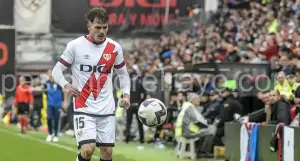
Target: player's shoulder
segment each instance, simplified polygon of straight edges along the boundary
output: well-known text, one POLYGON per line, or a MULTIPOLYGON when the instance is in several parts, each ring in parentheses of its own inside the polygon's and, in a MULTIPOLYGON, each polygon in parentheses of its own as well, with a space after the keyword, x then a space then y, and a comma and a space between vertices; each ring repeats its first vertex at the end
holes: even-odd
POLYGON ((84 36, 79 36, 81 37, 78 37, 68 42, 68 46, 77 46, 78 44, 82 44, 82 43, 84 40, 85 39, 84 36))
POLYGON ((108 38, 107 36, 107 42, 110 43, 111 43, 117 47, 115 48, 121 48, 121 45, 116 41, 111 38, 108 38))

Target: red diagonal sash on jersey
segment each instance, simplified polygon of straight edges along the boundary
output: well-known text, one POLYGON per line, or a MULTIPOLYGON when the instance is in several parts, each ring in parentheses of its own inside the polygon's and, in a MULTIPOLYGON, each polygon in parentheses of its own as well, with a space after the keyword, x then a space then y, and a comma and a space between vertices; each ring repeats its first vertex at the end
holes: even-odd
POLYGON ((80 94, 80 97, 76 98, 75 101, 75 108, 81 108, 86 107, 85 103, 91 92, 93 94, 95 101, 98 96, 106 82, 107 78, 109 74, 109 71, 114 64, 115 59, 117 55, 117 53, 113 53, 114 48, 115 50, 115 45, 111 43, 107 43, 107 44, 101 57, 97 65, 105 65, 98 79, 97 80, 94 73, 92 73, 90 77, 84 86, 80 94))

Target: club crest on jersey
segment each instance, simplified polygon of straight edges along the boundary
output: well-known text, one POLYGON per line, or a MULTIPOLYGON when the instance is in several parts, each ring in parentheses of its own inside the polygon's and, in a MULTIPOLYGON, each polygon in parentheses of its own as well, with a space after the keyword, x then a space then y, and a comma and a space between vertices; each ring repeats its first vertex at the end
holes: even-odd
POLYGON ((106 60, 110 60, 111 58, 111 54, 103 54, 103 58, 106 60))

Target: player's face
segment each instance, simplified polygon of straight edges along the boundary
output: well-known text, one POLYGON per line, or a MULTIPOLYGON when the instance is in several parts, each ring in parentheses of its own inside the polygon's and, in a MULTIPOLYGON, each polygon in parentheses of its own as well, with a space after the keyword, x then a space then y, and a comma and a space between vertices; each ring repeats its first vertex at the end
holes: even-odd
POLYGON ((95 19, 94 22, 88 22, 88 28, 90 36, 93 38, 96 43, 101 43, 105 41, 107 35, 108 29, 108 24, 107 22, 103 23, 101 20, 95 19))

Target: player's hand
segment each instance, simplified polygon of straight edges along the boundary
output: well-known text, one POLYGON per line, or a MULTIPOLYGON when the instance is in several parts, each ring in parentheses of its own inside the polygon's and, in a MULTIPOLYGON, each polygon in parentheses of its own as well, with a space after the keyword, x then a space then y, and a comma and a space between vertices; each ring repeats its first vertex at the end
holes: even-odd
POLYGON ((29 106, 29 110, 32 111, 33 109, 33 105, 31 103, 29 106))
POLYGON ((122 99, 121 100, 119 104, 120 107, 123 108, 128 109, 130 105, 130 96, 128 94, 124 94, 122 99))
POLYGON ((75 87, 70 84, 68 84, 64 87, 64 91, 65 90, 71 95, 75 97, 79 97, 80 95, 80 91, 75 87))

